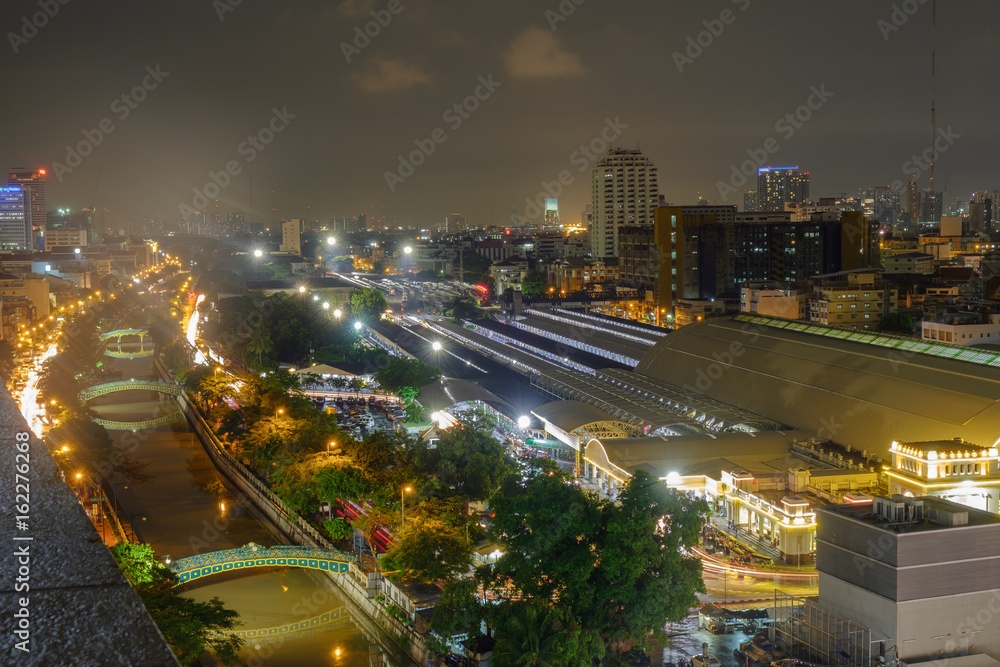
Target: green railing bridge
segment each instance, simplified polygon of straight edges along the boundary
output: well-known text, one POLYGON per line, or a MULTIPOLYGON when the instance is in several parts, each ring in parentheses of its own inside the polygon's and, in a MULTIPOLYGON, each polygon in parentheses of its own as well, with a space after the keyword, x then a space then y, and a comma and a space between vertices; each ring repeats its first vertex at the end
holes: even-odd
POLYGON ((141 341, 142 340, 149 335, 149 331, 145 329, 131 328, 127 329, 121 329, 103 333, 99 336, 99 340, 104 341, 112 339, 121 339, 121 337, 131 335, 139 336, 141 341))

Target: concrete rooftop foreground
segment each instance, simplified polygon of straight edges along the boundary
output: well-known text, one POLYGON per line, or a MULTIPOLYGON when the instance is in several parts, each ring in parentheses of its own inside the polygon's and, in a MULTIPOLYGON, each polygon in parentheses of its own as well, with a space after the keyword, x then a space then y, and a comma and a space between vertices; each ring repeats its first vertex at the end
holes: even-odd
POLYGON ((43 443, 33 436, 30 446, 30 507, 27 531, 16 529, 15 486, 16 462, 15 434, 29 430, 6 386, 0 390, 0 433, 3 440, 3 455, 0 461, 0 511, 7 536, 0 568, 0 593, 2 597, 4 646, 0 655, 0 665, 108 665, 177 666, 176 659, 69 488, 63 483, 56 466, 43 443), (27 653, 15 648, 17 620, 11 615, 21 607, 18 599, 26 597, 30 638, 27 653), (14 551, 28 545, 29 591, 16 591, 20 557, 14 551), (13 537, 33 537, 30 541, 15 541, 13 537))

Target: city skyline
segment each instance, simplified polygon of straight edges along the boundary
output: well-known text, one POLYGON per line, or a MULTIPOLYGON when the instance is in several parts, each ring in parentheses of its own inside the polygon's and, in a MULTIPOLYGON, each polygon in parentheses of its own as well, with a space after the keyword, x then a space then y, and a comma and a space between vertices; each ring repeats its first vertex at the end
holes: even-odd
MULTIPOLYGON (((712 7, 669 8, 653 5, 627 12, 593 3, 538 6, 524 2, 487 4, 463 12, 412 4, 353 0, 322 9, 308 6, 273 8, 223 2, 196 8, 135 7, 118 2, 85 13, 68 3, 39 28, 30 23, 38 4, 20 2, 4 7, 13 85, 32 86, 36 93, 5 110, 7 164, 48 168, 50 207, 108 207, 116 220, 136 222, 145 217, 179 218, 181 207, 197 203, 196 192, 219 190, 220 210, 249 213, 252 171, 254 220, 271 220, 272 197, 279 217, 319 219, 376 212, 403 226, 428 224, 460 210, 471 225, 506 224, 558 184, 564 220, 574 222, 589 201, 590 173, 602 145, 642 149, 660 169, 661 191, 669 202, 741 204, 744 186, 724 200, 718 184, 730 182, 733 168, 765 151, 765 164, 797 164, 813 173, 813 197, 850 193, 905 178, 904 167, 920 171, 919 186, 928 182, 918 156, 930 145, 930 8, 915 1, 912 16, 897 5, 853 2, 815 8, 795 7, 799 23, 819 30, 784 31, 782 9, 739 0, 712 7), (858 84, 880 71, 890 73, 893 85, 858 84), (94 48, 89 35, 109 35, 108 46, 94 48), (264 43, 293 45, 291 49, 255 48, 264 43), (573 180, 558 183, 564 170, 573 180)), ((939 156, 937 177, 948 203, 997 186, 987 180, 997 134, 986 114, 997 93, 973 80, 974 67, 1000 48, 981 17, 996 9, 981 2, 941 8, 938 19, 938 128, 952 141, 939 156)))

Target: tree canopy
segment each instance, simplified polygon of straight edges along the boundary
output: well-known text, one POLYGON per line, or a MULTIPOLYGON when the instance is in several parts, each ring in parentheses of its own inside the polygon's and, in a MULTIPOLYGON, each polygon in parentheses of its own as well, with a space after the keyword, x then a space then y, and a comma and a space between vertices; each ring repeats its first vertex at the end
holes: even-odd
POLYGON ((239 622, 239 613, 226 608, 218 596, 207 602, 198 602, 182 595, 176 575, 156 559, 153 549, 149 544, 118 543, 110 550, 116 561, 182 665, 194 665, 205 650, 212 650, 224 664, 236 661, 243 640, 231 634, 220 636, 214 634, 235 629, 239 622))
POLYGON ((351 296, 351 309, 354 319, 360 321, 368 323, 374 322, 380 319, 382 315, 388 308, 388 302, 383 292, 377 289, 361 289, 353 292, 351 296))

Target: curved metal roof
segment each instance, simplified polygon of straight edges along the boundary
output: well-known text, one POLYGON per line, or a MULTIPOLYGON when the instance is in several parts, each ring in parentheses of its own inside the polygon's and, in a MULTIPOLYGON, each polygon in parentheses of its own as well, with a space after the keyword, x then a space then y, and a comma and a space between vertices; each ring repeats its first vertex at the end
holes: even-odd
POLYGON ((980 446, 994 446, 1000 434, 1000 368, 879 344, 879 335, 843 333, 843 337, 785 328, 788 323, 771 324, 765 319, 719 319, 684 327, 659 343, 642 359, 635 372, 690 390, 739 408, 840 443, 886 456, 893 440, 910 442, 958 437, 980 446))
POLYGON ((535 408, 531 412, 541 419, 552 424, 567 433, 571 433, 579 429, 598 422, 616 422, 633 433, 638 431, 635 427, 614 417, 591 405, 580 401, 567 400, 551 402, 535 408))

